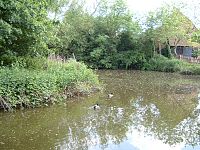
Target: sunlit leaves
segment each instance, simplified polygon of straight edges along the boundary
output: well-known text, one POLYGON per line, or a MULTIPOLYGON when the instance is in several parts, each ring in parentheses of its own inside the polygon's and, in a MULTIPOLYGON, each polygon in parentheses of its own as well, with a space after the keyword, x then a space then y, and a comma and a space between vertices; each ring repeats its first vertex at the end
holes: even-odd
POLYGON ((19 0, 21 1, 13 0, 3 0, 0 4, 0 12, 1 16, 0 25, 1 26, 0 45, 3 49, 2 54, 9 52, 7 51, 12 51, 14 55, 34 55, 41 54, 41 52, 33 52, 38 50, 38 47, 42 48, 44 52, 46 50, 45 41, 44 37, 48 27, 48 24, 46 16, 47 16, 47 4, 45 0, 41 1, 27 0, 19 0))
POLYGON ((149 37, 151 40, 156 41, 153 43, 160 43, 166 45, 170 44, 169 43, 169 40, 174 40, 174 43, 175 47, 177 46, 181 39, 186 41, 191 38, 191 33, 195 31, 196 30, 193 24, 179 9, 174 6, 167 5, 157 10, 159 11, 149 13, 149 15, 147 18, 147 27, 149 28, 146 30, 150 32, 149 37))

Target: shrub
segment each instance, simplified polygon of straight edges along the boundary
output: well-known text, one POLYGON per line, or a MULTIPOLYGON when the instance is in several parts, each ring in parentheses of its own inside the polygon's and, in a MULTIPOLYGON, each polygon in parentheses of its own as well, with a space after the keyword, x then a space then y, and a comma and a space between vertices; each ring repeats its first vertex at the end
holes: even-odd
POLYGON ((0 60, 1 66, 11 66, 15 61, 16 63, 17 58, 13 55, 7 54, 2 54, 4 55, 0 56, 0 60))
POLYGON ((186 75, 200 75, 200 66, 195 64, 191 64, 187 63, 189 64, 185 65, 185 67, 183 67, 180 73, 186 75))
POLYGON ((181 74, 190 75, 200 75, 200 65, 196 64, 192 64, 185 61, 179 60, 174 58, 170 59, 169 59, 166 57, 157 55, 149 60, 148 62, 144 64, 143 69, 144 70, 158 71, 165 72, 180 72, 181 74))
POLYGON ((192 57, 197 58, 199 55, 200 57, 200 50, 199 49, 197 50, 193 50, 192 53, 192 57))
POLYGON ((182 61, 175 59, 169 59, 163 56, 155 56, 154 58, 150 59, 148 63, 146 64, 145 65, 144 69, 147 70, 157 71, 166 72, 176 72, 181 70, 182 61))
POLYGON ((30 69, 42 69, 46 68, 48 63, 46 58, 42 57, 32 57, 29 56, 25 57, 17 57, 16 61, 12 64, 15 65, 16 65, 23 68, 30 69))
POLYGON ((18 67, 30 69, 42 69, 46 67, 47 63, 47 59, 43 57, 32 57, 28 56, 24 57, 17 57, 13 55, 9 54, 5 54, 0 57, 1 66, 5 66, 9 67, 13 66, 18 67))
POLYGON ((62 98, 66 98, 80 92, 85 91, 90 92, 94 87, 99 85, 98 78, 93 72, 93 71, 89 69, 83 64, 75 61, 71 61, 67 63, 62 63, 56 62, 50 61, 52 62, 48 62, 48 68, 45 70, 30 70, 23 68, 16 67, 8 68, 0 68, 0 107, 7 109, 15 107, 36 107, 45 104, 58 102, 62 100, 62 98))
POLYGON ((116 59, 119 63, 118 67, 119 66, 122 68, 126 67, 124 68, 129 69, 141 69, 143 65, 147 62, 146 61, 145 57, 143 53, 138 51, 124 51, 126 52, 122 52, 118 54, 118 58, 116 58, 116 59))

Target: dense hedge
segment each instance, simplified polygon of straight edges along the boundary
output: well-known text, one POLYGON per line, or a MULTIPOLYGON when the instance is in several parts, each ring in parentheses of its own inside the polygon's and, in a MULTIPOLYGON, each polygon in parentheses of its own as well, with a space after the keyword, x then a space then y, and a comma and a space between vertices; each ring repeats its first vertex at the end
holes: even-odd
POLYGON ((42 70, 35 70, 22 68, 18 67, 4 68, 0 68, 0 107, 6 109, 10 109, 14 107, 35 107, 40 105, 58 102, 62 100, 80 93, 89 92, 93 89, 99 85, 98 78, 91 69, 89 69, 83 64, 75 61, 71 61, 67 63, 63 63, 50 61, 48 63, 48 67, 42 70))

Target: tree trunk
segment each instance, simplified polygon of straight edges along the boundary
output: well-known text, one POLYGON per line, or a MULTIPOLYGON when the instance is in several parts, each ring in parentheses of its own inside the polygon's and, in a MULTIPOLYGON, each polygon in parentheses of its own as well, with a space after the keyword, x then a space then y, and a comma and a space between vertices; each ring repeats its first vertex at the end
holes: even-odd
POLYGON ((154 57, 156 53, 156 49, 155 42, 153 39, 153 57, 154 57))
POLYGON ((167 47, 167 51, 168 55, 167 53, 168 57, 169 59, 170 57, 171 59, 172 55, 170 47, 169 39, 167 39, 166 43, 167 47))
POLYGON ((177 46, 177 44, 174 48, 174 53, 176 57, 177 55, 177 50, 176 52, 177 46))
POLYGON ((177 51, 177 46, 180 41, 180 39, 176 40, 175 39, 174 46, 175 44, 174 51, 175 56, 177 56, 177 52, 176 49, 177 51))
POLYGON ((161 51, 162 47, 161 49, 161 43, 159 41, 159 55, 161 55, 161 51))

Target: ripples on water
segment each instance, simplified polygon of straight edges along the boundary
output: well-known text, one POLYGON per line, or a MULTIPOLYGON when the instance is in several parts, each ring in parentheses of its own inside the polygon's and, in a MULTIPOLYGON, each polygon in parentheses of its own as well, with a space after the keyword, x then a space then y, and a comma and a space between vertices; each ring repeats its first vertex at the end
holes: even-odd
POLYGON ((65 104, 55 105, 48 107, 31 110, 17 111, 13 113, 0 113, 0 149, 14 149, 18 150, 35 149, 40 149, 83 150, 98 150, 102 149, 125 150, 183 150, 200 149, 200 76, 183 76, 176 74, 152 72, 126 71, 99 71, 100 78, 105 84, 105 91, 101 93, 97 93, 91 96, 70 101, 65 104), (94 110, 92 106, 97 103, 101 106, 99 110, 94 110), (107 97, 108 93, 114 93, 113 97, 109 99, 107 97))

